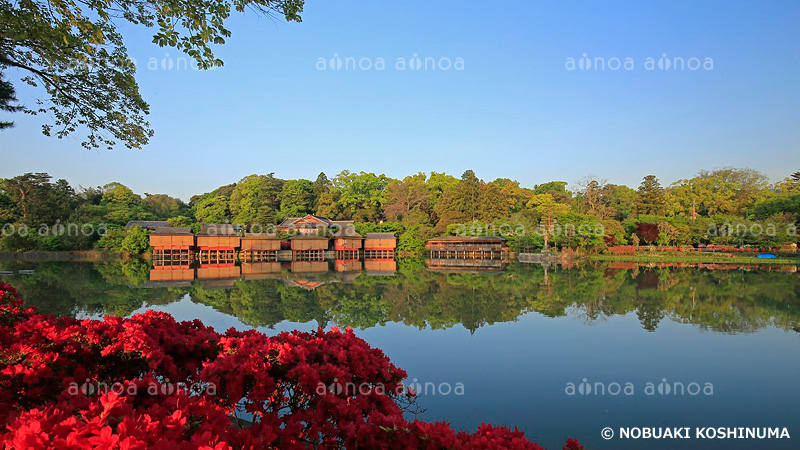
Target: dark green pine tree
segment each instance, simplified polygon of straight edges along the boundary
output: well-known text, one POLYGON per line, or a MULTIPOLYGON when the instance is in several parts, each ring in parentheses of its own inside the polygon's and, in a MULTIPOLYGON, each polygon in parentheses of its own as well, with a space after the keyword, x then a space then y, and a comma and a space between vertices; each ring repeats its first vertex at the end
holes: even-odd
POLYGON ((661 186, 657 178, 653 175, 648 175, 644 177, 637 191, 638 196, 637 201, 637 210, 638 214, 661 214, 665 205, 664 190, 661 186))
MULTIPOLYGON (((3 79, 3 75, 0 71, 0 111, 13 112, 20 111, 22 107, 13 104, 16 102, 15 91, 11 83, 3 79)), ((15 123, 8 121, 0 121, 0 129, 4 129, 13 127, 15 123)))

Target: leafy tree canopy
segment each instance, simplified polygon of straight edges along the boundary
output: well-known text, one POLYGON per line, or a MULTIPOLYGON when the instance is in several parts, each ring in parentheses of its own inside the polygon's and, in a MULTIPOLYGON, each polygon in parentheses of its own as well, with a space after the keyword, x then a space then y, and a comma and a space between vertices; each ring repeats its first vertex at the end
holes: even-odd
MULTIPOLYGON (((254 11, 259 14, 281 16, 286 20, 300 22, 305 0, 145 0, 141 1, 127 0, 24 0, 20 1, 0 0, 0 76, 8 68, 18 69, 23 74, 21 81, 31 86, 44 88, 47 98, 22 107, 26 113, 51 115, 53 122, 43 125, 43 134, 62 138, 77 132, 87 133, 82 145, 87 148, 114 147, 118 141, 130 148, 142 148, 154 134, 145 118, 150 108, 140 94, 135 77, 136 67, 128 54, 118 27, 124 22, 155 29, 153 44, 177 48, 192 57, 201 69, 223 66, 223 62, 214 55, 213 46, 224 44, 232 32, 225 26, 232 12, 254 11)), ((2 81, 0 85, 0 109, 11 111, 14 95, 10 85, 2 81)), ((5 128, 9 126, 5 121, 0 127, 5 128)))

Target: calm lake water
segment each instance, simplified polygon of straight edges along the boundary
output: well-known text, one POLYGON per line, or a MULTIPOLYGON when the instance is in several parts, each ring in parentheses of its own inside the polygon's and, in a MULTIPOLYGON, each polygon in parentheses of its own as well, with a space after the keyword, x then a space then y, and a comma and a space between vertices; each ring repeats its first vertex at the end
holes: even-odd
POLYGON ((239 278, 184 281, 151 281, 150 265, 142 261, 89 263, 46 263, 0 262, 0 270, 14 272, 0 279, 19 288, 29 304, 35 304, 43 312, 81 317, 128 316, 150 308, 170 313, 180 320, 198 318, 219 330, 255 328, 267 334, 293 329, 310 330, 320 326, 352 326, 358 335, 382 350, 410 375, 408 382, 421 384, 421 420, 449 420, 455 428, 472 430, 484 421, 520 427, 533 439, 550 448, 560 448, 567 436, 578 436, 590 449, 658 448, 797 449, 800 438, 800 275, 789 268, 733 269, 636 267, 630 264, 589 264, 574 268, 513 265, 478 273, 431 271, 422 260, 399 261, 395 271, 382 267, 373 272, 331 264, 329 272, 293 273, 287 267, 276 273, 247 275, 239 278), (602 440, 601 429, 620 426, 689 427, 787 426, 793 439, 764 441, 742 440, 602 440))

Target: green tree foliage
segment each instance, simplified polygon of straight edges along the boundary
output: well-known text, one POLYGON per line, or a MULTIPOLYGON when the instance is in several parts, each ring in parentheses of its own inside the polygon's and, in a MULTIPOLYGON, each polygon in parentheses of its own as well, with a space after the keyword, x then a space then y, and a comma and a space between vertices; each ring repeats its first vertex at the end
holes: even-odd
POLYGON ((315 203, 311 206, 312 210, 316 210, 318 206, 317 201, 322 195, 330 191, 332 184, 324 172, 320 172, 317 177, 313 184, 313 194, 315 203))
POLYGON ((386 188, 386 198, 384 206, 384 213, 387 219, 395 221, 401 221, 408 224, 415 223, 430 223, 431 201, 434 194, 426 183, 427 177, 425 172, 406 177, 402 180, 392 180, 386 188))
POLYGON ((398 251, 419 254, 424 250, 425 241, 435 236, 435 231, 430 225, 419 223, 417 223, 410 226, 403 232, 399 235, 398 246, 398 251))
POLYGON ((315 211, 316 198, 315 195, 315 184, 308 180, 301 179, 297 180, 288 180, 284 183, 281 191, 279 195, 280 209, 277 215, 278 222, 288 217, 298 217, 315 211))
POLYGON ((236 183, 222 186, 211 192, 199 195, 192 196, 189 204, 195 218, 198 222, 209 223, 231 223, 232 217, 229 207, 230 197, 236 186, 236 183))
POLYGON ((456 186, 453 205, 462 215, 470 220, 477 220, 479 211, 481 191, 484 184, 475 174, 472 170, 468 170, 462 175, 460 183, 456 186))
POLYGON ((605 248, 605 239, 606 231, 598 217, 591 215, 586 215, 571 211, 559 216, 554 228, 556 232, 554 238, 554 242, 559 246, 563 248, 584 249, 590 251, 599 251, 605 248))
MULTIPOLYGON (((430 207, 433 212, 439 199, 446 189, 456 186, 459 182, 458 178, 452 176, 444 173, 438 173, 434 171, 429 176, 426 184, 431 193, 431 202, 430 207)), ((434 222, 438 220, 434 214, 433 216, 434 222)))
POLYGON ((782 196, 770 199, 755 205, 752 211, 753 216, 758 219, 764 219, 779 214, 788 213, 792 215, 797 222, 800 218, 800 194, 794 194, 792 195, 782 196))
POLYGON ((658 232, 659 234, 658 243, 662 245, 671 245, 676 242, 680 235, 679 230, 667 222, 659 222, 657 225, 658 232))
POLYGON ((570 206, 556 202, 554 196, 548 192, 543 194, 534 194, 528 204, 529 207, 533 208, 542 215, 543 224, 544 250, 548 250, 556 219, 560 216, 565 214, 570 211, 570 206))
POLYGON ((750 211, 751 216, 759 220, 763 220, 772 217, 782 216, 787 220, 793 221, 795 225, 800 224, 800 171, 777 183, 769 193, 761 196, 760 200, 755 203, 750 211))
MULTIPOLYGON (((16 100, 15 91, 11 83, 3 79, 2 75, 2 71, 0 71, 0 111, 11 112, 19 111, 23 108, 16 104, 17 98, 16 100)), ((7 121, 0 121, 0 130, 13 127, 14 126, 13 122, 7 121)))
POLYGON ((359 221, 379 221, 383 215, 383 204, 385 200, 385 190, 391 180, 383 174, 379 175, 364 172, 354 173, 344 170, 332 180, 333 186, 330 193, 334 194, 330 199, 326 198, 328 209, 333 217, 339 219, 351 219, 359 221))
POLYGON ((662 212, 665 205, 664 190, 661 186, 657 178, 653 175, 647 175, 644 178, 637 191, 637 212, 640 214, 658 214, 662 212))
POLYGON ((506 218, 508 217, 515 203, 515 199, 513 195, 513 187, 504 185, 500 183, 490 182, 481 187, 478 199, 477 217, 479 220, 489 222, 506 218))
MULTIPOLYGON (((770 246, 795 242, 800 210, 800 183, 789 177, 773 185, 766 185, 762 174, 750 169, 725 169, 702 172, 692 179, 680 180, 664 190, 653 175, 645 178, 638 191, 589 176, 578 182, 575 194, 567 189, 567 182, 553 181, 527 188, 512 180, 501 178, 487 183, 468 170, 459 179, 443 173, 419 173, 396 181, 381 174, 342 172, 331 181, 321 172, 316 180, 283 180, 271 175, 251 175, 242 180, 191 198, 189 205, 165 194, 145 194, 143 198, 119 182, 75 191, 65 180, 53 182, 48 174, 27 174, 0 181, 0 224, 28 223, 32 225, 71 222, 121 227, 131 220, 169 220, 174 225, 198 229, 201 223, 232 223, 269 226, 290 216, 301 216, 310 212, 335 220, 356 220, 358 232, 379 231, 393 232, 401 239, 401 250, 418 251, 426 238, 451 232, 503 235, 514 249, 545 247, 545 233, 536 233, 538 226, 549 233, 554 224, 563 225, 560 216, 566 215, 576 227, 600 227, 605 233, 565 235, 557 239, 547 234, 547 246, 582 248, 599 251, 607 244, 626 244, 634 234, 646 244, 695 245, 718 244, 770 246), (659 233, 659 222, 670 226, 667 233, 659 233)), ((97 234, 77 240, 49 237, 7 237, 2 244, 5 249, 62 249, 85 248, 101 237, 97 234)), ((98 247, 114 247, 105 240, 98 247)))
POLYGON ((240 180, 236 185, 230 197, 230 211, 233 217, 233 222, 237 224, 268 226, 276 222, 280 205, 279 197, 283 186, 283 180, 275 178, 273 174, 266 175, 251 175, 240 180))
POLYGON ((606 192, 605 197, 608 201, 609 206, 615 210, 614 219, 618 221, 623 221, 635 215, 636 209, 637 191, 624 185, 615 185, 611 184, 606 186, 606 192))
POLYGON ((533 194, 548 194, 552 195, 554 199, 560 203, 570 204, 572 200, 572 193, 566 189, 568 183, 563 181, 551 181, 540 185, 536 185, 533 190, 533 194))
POLYGON ((107 230, 103 236, 97 241, 96 246, 97 248, 107 250, 113 252, 122 252, 123 250, 122 244, 127 235, 127 230, 120 228, 112 228, 107 230))
POLYGON ((45 173, 25 173, 27 174, 4 180, 0 186, 0 190, 5 206, 4 211, 1 215, 5 216, 9 222, 17 221, 32 225, 51 224, 59 220, 66 221, 74 211, 78 200, 75 192, 66 180, 51 181, 51 176, 45 173))
POLYGON ((190 217, 184 216, 173 217, 168 219, 169 224, 174 227, 191 227, 195 224, 190 217))
POLYGON ((533 190, 521 187, 519 182, 505 178, 499 178, 487 184, 488 185, 497 186, 500 190, 500 194, 507 203, 508 210, 504 218, 510 213, 516 213, 524 210, 527 204, 534 192, 533 190))
POLYGON ((0 179, 0 223, 8 223, 14 221, 16 216, 15 205, 5 190, 5 185, 4 180, 0 179))
POLYGON ((595 175, 590 175, 584 177, 576 183, 578 188, 576 198, 576 207, 583 213, 589 213, 603 219, 611 218, 615 212, 608 204, 607 193, 607 180, 598 179, 595 175))
POLYGON ((148 194, 147 192, 142 200, 142 204, 145 210, 157 219, 167 219, 173 217, 190 214, 189 207, 181 200, 165 194, 148 194))
POLYGON ((316 213, 317 215, 333 219, 340 219, 346 217, 341 204, 337 202, 338 196, 333 190, 323 192, 319 197, 316 198, 317 204, 316 213))
POLYGON ((462 176, 460 181, 456 184, 449 186, 444 190, 437 203, 434 210, 439 220, 436 227, 437 231, 442 232, 446 229, 447 225, 474 221, 478 219, 480 214, 479 208, 480 206, 481 192, 485 187, 485 183, 477 177, 472 170, 466 170, 462 176))
POLYGON ((283 16, 288 21, 300 21, 304 0, 254 0, 207 2, 195 1, 162 3, 151 1, 116 0, 107 2, 84 2, 31 0, 19 2, 0 1, 0 74, 8 67, 18 68, 26 74, 21 81, 44 89, 50 99, 23 107, 29 114, 46 114, 53 118, 53 123, 42 126, 44 134, 62 138, 83 130, 88 133, 82 144, 85 148, 114 147, 118 141, 131 148, 142 148, 153 134, 144 116, 149 113, 149 107, 140 94, 135 77, 136 67, 128 54, 118 27, 126 23, 156 29, 152 43, 179 49, 194 59, 199 68, 206 69, 224 65, 212 52, 212 46, 224 44, 232 32, 225 27, 232 11, 243 12, 247 9, 260 14, 283 16))
POLYGON ((127 186, 114 182, 103 187, 103 194, 100 203, 100 213, 108 222, 120 225, 124 225, 131 220, 144 220, 154 218, 151 214, 147 213, 142 202, 142 198, 127 186))
POLYGON ((121 249, 126 252, 132 255, 140 255, 146 251, 150 247, 148 234, 144 228, 137 226, 133 226, 128 229, 126 234, 121 243, 121 249))
POLYGON ((232 216, 229 207, 229 199, 221 195, 205 198, 197 202, 194 206, 194 215, 199 222, 206 223, 229 223, 232 216))

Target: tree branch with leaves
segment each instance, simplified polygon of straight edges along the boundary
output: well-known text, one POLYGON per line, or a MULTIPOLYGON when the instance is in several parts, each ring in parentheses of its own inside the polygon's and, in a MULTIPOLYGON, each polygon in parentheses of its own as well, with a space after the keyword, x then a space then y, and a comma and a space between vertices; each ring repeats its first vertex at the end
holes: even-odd
MULTIPOLYGON (((0 76, 10 68, 18 69, 22 73, 21 82, 45 90, 47 98, 37 100, 34 105, 10 106, 14 98, 13 87, 0 80, 0 109, 7 111, 21 110, 32 115, 49 114, 53 121, 42 126, 43 134, 62 138, 77 133, 86 133, 82 145, 87 148, 114 148, 119 141, 129 148, 142 148, 154 134, 149 123, 144 119, 150 108, 141 95, 135 78, 136 68, 128 53, 116 24, 121 21, 156 29, 152 43, 179 49, 192 57, 201 69, 223 66, 223 61, 215 57, 212 46, 224 44, 232 32, 224 26, 232 11, 243 12, 247 9, 269 17, 282 16, 285 20, 300 22, 305 0, 24 0, 16 1, 0 0, 0 76)), ((0 128, 9 128, 10 122, 0 122, 0 128)))

